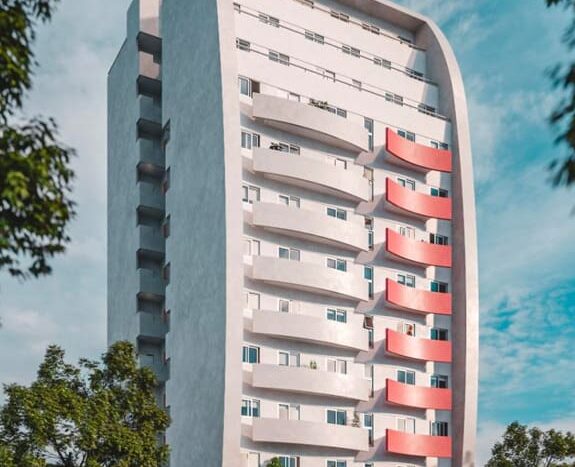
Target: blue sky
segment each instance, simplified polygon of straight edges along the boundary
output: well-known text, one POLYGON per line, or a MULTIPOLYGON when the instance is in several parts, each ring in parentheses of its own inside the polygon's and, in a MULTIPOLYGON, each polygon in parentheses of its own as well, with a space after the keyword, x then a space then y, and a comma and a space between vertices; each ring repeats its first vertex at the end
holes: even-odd
MULTIPOLYGON (((469 104, 474 156, 478 216, 481 292, 481 349, 478 465, 483 465, 492 443, 511 420, 575 430, 575 366, 572 347, 575 340, 575 275, 572 267, 575 257, 575 217, 570 215, 575 202, 574 191, 554 190, 547 183, 546 165, 561 150, 552 146, 553 136, 545 121, 556 99, 544 71, 567 55, 559 40, 568 18, 561 10, 546 10, 543 0, 402 0, 398 2, 429 15, 439 23, 454 46, 464 75, 469 104)), ((105 191, 105 83, 107 70, 123 38, 127 0, 64 0, 51 26, 39 34, 37 49, 41 66, 27 107, 30 114, 53 115, 62 127, 62 139, 78 149, 76 195, 80 210, 72 232, 74 240, 67 255, 55 261, 54 273, 50 278, 20 284, 0 274, 0 313, 5 327, 0 332, 0 382, 29 382, 48 343, 62 344, 73 358, 98 355, 105 347, 105 232, 106 228, 105 191)))

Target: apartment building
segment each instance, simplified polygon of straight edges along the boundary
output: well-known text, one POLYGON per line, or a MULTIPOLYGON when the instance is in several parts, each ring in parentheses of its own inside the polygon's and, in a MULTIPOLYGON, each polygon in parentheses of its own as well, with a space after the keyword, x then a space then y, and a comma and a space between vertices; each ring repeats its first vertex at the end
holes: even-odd
POLYGON ((158 377, 157 398, 173 418, 164 440, 171 447, 171 467, 264 467, 275 458, 282 467, 351 467, 470 466, 474 464, 477 386, 478 306, 474 191, 466 102, 461 75, 451 48, 434 22, 385 0, 133 0, 128 12, 127 37, 109 73, 108 228, 108 342, 126 339, 136 343, 141 365, 151 367, 158 377))

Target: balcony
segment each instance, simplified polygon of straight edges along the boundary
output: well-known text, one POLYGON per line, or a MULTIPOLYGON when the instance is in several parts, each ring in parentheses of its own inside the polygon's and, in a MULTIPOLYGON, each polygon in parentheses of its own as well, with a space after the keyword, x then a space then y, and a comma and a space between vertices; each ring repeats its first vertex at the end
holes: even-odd
MULTIPOLYGON (((273 390, 346 399, 358 401, 367 401, 370 396, 370 381, 364 378, 348 374, 341 374, 303 367, 298 367, 262 364, 253 366, 252 381, 252 386, 256 388, 273 390)), ((356 365, 357 370, 361 369, 356 365)))
POLYGON ((422 265, 429 266, 436 266, 450 268, 452 265, 451 246, 439 245, 408 238, 388 228, 386 231, 386 251, 397 258, 422 265))
POLYGON ((138 313, 139 325, 139 331, 138 338, 143 341, 151 343, 159 343, 163 341, 168 330, 168 325, 162 314, 139 311, 138 313))
POLYGON ((160 138, 162 133, 161 114, 161 107, 155 99, 146 95, 138 95, 139 118, 137 124, 139 137, 147 135, 151 138, 160 138))
POLYGON ((162 277, 160 273, 153 271, 149 269, 138 269, 139 287, 139 293, 152 297, 159 299, 164 296, 165 292, 165 285, 162 277))
POLYGON ((252 441, 259 442, 289 444, 341 449, 353 451, 368 451, 369 447, 368 434, 367 430, 350 426, 335 425, 324 423, 295 420, 274 419, 266 418, 253 418, 252 441))
POLYGON ((317 192, 324 193, 358 202, 367 201, 371 198, 371 188, 368 180, 356 171, 348 170, 316 160, 310 158, 264 148, 255 148, 253 155, 253 171, 264 174, 268 178, 278 179, 283 182, 298 186, 317 192))
POLYGON ((291 312, 287 313, 274 311, 264 311, 258 310, 253 312, 251 332, 274 337, 285 338, 360 351, 365 351, 369 350, 368 331, 363 326, 363 315, 350 315, 346 324, 291 312))
POLYGON ((402 285, 388 278, 386 281, 386 301, 391 305, 404 309, 416 312, 437 314, 446 315, 451 315, 452 311, 452 298, 450 293, 442 293, 413 288, 402 285))
POLYGON ((387 178, 386 181, 386 201, 394 207, 397 208, 405 214, 426 218, 435 218, 445 220, 451 220, 452 216, 452 206, 450 198, 438 197, 429 195, 408 189, 387 178))
POLYGON ((150 139, 146 138, 139 138, 137 141, 137 151, 139 155, 139 163, 151 164, 158 167, 165 167, 165 161, 161 149, 159 140, 150 139))
POLYGON ((165 252, 165 240, 162 234, 162 229, 158 226, 140 225, 138 226, 139 234, 139 249, 155 252, 162 254, 165 252))
POLYGON ((368 283, 364 280, 360 268, 354 268, 349 264, 350 270, 344 272, 328 268, 324 265, 311 263, 306 263, 271 257, 255 256, 253 260, 251 278, 275 285, 329 296, 342 298, 354 301, 368 301, 368 283))
POLYGON ((158 217, 162 217, 165 209, 165 197, 161 190, 161 185, 159 184, 144 182, 138 182, 139 196, 138 206, 147 212, 158 217))
POLYGON ((147 94, 157 96, 161 95, 161 65, 154 60, 154 54, 141 51, 139 53, 139 71, 137 80, 138 90, 140 94, 147 94))
POLYGON ((362 126, 345 118, 338 116, 327 111, 304 103, 289 100, 279 97, 256 93, 253 97, 253 117, 265 124, 287 132, 319 141, 323 143, 358 153, 369 150, 367 130, 362 126))
POLYGON ((386 133, 386 151, 393 156, 401 161, 406 162, 417 168, 421 168, 427 170, 435 170, 448 173, 452 171, 452 155, 450 151, 433 148, 415 143, 400 136, 388 127, 386 133))
POLYGON ((364 226, 350 221, 346 221, 327 216, 327 214, 291 207, 276 203, 255 203, 253 207, 252 225, 297 238, 333 246, 354 251, 365 251, 369 250, 367 231, 364 226))
POLYGON ((140 365, 142 368, 145 367, 151 369, 155 375, 158 383, 162 384, 166 382, 169 378, 169 364, 162 361, 159 358, 155 359, 153 363, 147 363, 149 362, 144 363, 144 359, 140 358, 140 365))
POLYGON ((386 432, 386 450, 390 453, 412 456, 446 458, 452 458, 452 444, 451 437, 436 436, 412 434, 388 429, 386 432))
POLYGON ((386 383, 386 401, 391 404, 399 405, 409 407, 425 409, 446 410, 451 410, 452 406, 452 394, 450 389, 424 387, 401 383, 387 378, 386 383))
POLYGON ((450 363, 452 360, 452 347, 451 342, 419 338, 410 336, 388 329, 386 331, 386 352, 395 356, 403 357, 416 360, 450 363))

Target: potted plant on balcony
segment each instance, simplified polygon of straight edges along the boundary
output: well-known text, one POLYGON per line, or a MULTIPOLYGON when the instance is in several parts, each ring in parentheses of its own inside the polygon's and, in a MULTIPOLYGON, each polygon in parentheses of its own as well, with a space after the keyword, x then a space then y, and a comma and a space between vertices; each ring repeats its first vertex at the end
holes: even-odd
POLYGON ((318 368, 317 363, 317 362, 312 360, 312 361, 309 362, 309 368, 315 370, 318 368))
POLYGON ((282 467, 282 466, 278 457, 275 457, 271 459, 270 460, 267 464, 267 467, 282 467))
POLYGON ((273 142, 269 144, 269 149, 277 151, 281 151, 282 149, 281 145, 277 143, 273 142))
POLYGON ((323 110, 327 110, 329 107, 329 105, 327 101, 323 101, 312 99, 310 99, 309 104, 310 105, 319 108, 323 110))
POLYGON ((358 428, 360 427, 360 420, 359 416, 357 412, 354 412, 354 414, 352 422, 352 426, 358 428))

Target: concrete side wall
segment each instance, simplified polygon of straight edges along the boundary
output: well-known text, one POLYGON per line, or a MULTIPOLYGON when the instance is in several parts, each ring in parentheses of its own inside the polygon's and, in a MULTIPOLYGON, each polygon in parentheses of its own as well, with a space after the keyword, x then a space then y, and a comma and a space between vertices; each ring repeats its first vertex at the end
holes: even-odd
POLYGON ((171 184, 166 196, 166 209, 171 218, 171 234, 166 243, 166 261, 171 263, 172 280, 167 289, 167 307, 171 313, 171 330, 167 338, 167 354, 170 359, 171 378, 167 384, 167 397, 173 417, 167 440, 172 450, 171 464, 175 466, 197 465, 208 467, 239 466, 241 366, 241 340, 242 320, 239 306, 242 297, 241 240, 237 232, 241 232, 241 159, 237 153, 239 146, 239 105, 236 98, 233 31, 227 16, 234 12, 230 1, 190 0, 171 0, 163 3, 161 16, 163 36, 163 113, 165 121, 170 120, 171 138, 166 151, 166 165, 170 168, 171 184))

